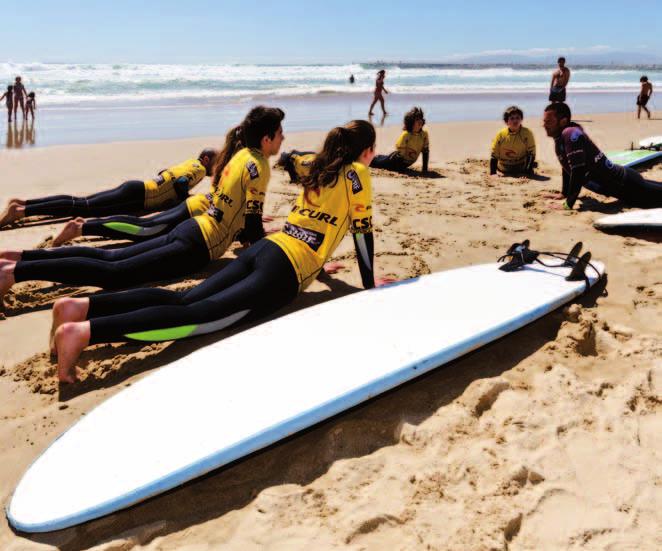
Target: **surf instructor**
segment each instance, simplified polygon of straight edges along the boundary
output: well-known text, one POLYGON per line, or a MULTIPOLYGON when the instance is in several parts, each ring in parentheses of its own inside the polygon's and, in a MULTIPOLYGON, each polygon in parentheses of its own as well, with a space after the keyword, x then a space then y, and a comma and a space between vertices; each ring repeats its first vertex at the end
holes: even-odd
POLYGON ((548 136, 554 139, 556 154, 563 169, 563 181, 561 194, 551 194, 546 197, 558 199, 564 198, 561 208, 568 210, 572 209, 583 187, 601 195, 617 198, 630 205, 646 208, 662 206, 662 183, 646 180, 636 170, 613 163, 592 141, 581 126, 571 121, 571 111, 567 104, 559 102, 548 105, 544 111, 543 125, 548 136))

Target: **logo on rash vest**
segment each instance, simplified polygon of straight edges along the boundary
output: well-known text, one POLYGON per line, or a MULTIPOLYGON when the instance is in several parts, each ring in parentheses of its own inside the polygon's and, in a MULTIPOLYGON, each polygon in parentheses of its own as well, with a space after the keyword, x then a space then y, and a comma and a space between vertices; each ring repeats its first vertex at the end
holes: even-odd
POLYGON ((317 251, 322 243, 325 237, 323 233, 318 232, 308 229, 286 222, 282 232, 293 237, 305 243, 315 251, 317 251))
POLYGON ((571 131, 570 138, 572 142, 577 142, 579 138, 581 135, 581 131, 578 130, 578 129, 574 129, 571 131))
POLYGON ((228 206, 232 206, 233 202, 232 198, 231 198, 227 195, 223 193, 217 195, 217 203, 224 203, 228 205, 228 206))
POLYGON ((372 225, 372 217, 371 216, 359 219, 352 220, 352 227, 354 232, 359 233, 367 233, 371 231, 372 225))
POLYGON ((246 165, 246 167, 249 173, 251 180, 256 179, 260 176, 259 175, 258 169, 256 165, 253 161, 249 161, 246 165))
POLYGON ((261 196, 265 196, 265 192, 260 191, 256 188, 252 187, 250 187, 249 190, 253 195, 261 196))
POLYGON ((296 204, 292 209, 291 213, 297 213, 302 216, 308 217, 308 218, 324 222, 333 226, 337 226, 337 222, 338 218, 327 213, 322 212, 307 208, 299 208, 296 204))
POLYGON ((249 200, 246 204, 246 213, 250 214, 252 213, 256 213, 258 214, 262 212, 263 208, 263 202, 256 200, 249 200))
POLYGON ((363 188, 359 177, 355 170, 351 169, 347 174, 347 178, 352 182, 352 190, 353 194, 356 194, 363 190, 363 188))
POLYGON ((356 204, 354 207, 354 211, 357 212, 365 212, 372 209, 372 206, 370 205, 366 206, 361 204, 356 204))

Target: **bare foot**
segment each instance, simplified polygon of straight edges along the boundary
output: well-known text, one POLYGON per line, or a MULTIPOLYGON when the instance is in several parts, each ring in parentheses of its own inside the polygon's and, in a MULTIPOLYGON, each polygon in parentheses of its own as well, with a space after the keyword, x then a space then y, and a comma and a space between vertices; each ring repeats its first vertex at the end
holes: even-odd
POLYGON ((344 263, 338 262, 329 262, 324 265, 323 269, 325 273, 330 274, 334 274, 345 267, 344 263))
POLYGON ((67 383, 72 383, 76 382, 77 378, 76 368, 75 364, 85 347, 88 346, 90 339, 90 326, 89 322, 84 322, 80 323, 66 323, 59 327, 54 336, 58 359, 58 378, 60 382, 67 383))
POLYGON ((8 206, 10 204, 15 204, 19 206, 25 206, 26 202, 26 201, 19 198, 10 198, 8 202, 8 206))
POLYGON ((54 336, 58 328, 65 323, 70 322, 82 322, 86 320, 87 315, 89 308, 89 298, 61 298, 56 301, 53 306, 52 317, 52 322, 50 334, 50 346, 52 355, 57 355, 57 350, 55 344, 54 336))
POLYGON ((73 239, 82 235, 82 227, 84 223, 84 219, 79 217, 66 223, 64 227, 58 235, 53 239, 52 246, 57 247, 73 239))
POLYGON ((10 203, 5 210, 0 216, 0 228, 6 225, 8 225, 24 217, 25 207, 21 205, 14 203, 10 203))
POLYGON ((1 306, 5 294, 11 289, 15 282, 14 275, 14 263, 11 263, 0 267, 0 304, 1 306))
POLYGON ((4 251, 0 251, 0 259, 9 260, 13 262, 17 262, 21 260, 23 251, 19 250, 6 250, 4 251))

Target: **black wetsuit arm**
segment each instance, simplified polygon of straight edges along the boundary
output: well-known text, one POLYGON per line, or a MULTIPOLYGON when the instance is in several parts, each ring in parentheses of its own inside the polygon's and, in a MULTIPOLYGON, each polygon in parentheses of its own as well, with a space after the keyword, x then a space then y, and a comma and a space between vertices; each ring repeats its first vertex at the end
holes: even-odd
POLYGON ((244 227, 237 236, 236 240, 240 241, 243 244, 247 243, 252 244, 265 237, 266 233, 264 229, 261 214, 247 214, 245 217, 245 222, 244 227))
POLYGON ((497 172, 498 160, 496 157, 492 156, 490 159, 490 175, 495 175, 497 172))
POLYGON ((375 287, 373 262, 374 250, 374 244, 373 235, 370 231, 369 233, 354 233, 353 236, 356 252, 356 254, 363 285, 364 289, 369 289, 375 287))
POLYGON ((528 174, 533 174, 534 170, 535 154, 533 153, 528 153, 526 159, 525 172, 528 174))
POLYGON ((430 149, 426 148, 422 150, 422 171, 424 172, 428 172, 429 158, 429 150, 430 149))
POLYGON ((587 182, 587 174, 584 167, 572 170, 568 178, 568 182, 567 187, 564 186, 565 190, 564 194, 566 198, 566 205, 570 208, 572 208, 577 199, 582 188, 587 182))
POLYGON ((291 152, 285 152, 281 154, 279 162, 290 177, 292 183, 298 183, 298 176, 295 169, 294 164, 293 158, 291 152))

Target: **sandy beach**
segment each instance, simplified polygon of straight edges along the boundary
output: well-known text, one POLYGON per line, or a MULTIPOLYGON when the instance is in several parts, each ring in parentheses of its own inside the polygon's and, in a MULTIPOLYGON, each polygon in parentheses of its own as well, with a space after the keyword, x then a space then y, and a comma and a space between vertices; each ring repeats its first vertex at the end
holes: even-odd
MULTIPOLYGON (((561 190, 561 170, 538 116, 523 121, 536 134, 539 167, 536 179, 488 178, 489 143, 501 125, 498 120, 430 124, 432 177, 374 171, 376 274, 400 279, 472 264, 493 262, 514 242, 529 238, 536 250, 568 250, 578 240, 608 267, 606 282, 578 301, 482 349, 271 448, 133 508, 68 530, 33 536, 12 532, 4 516, 0 521, 0 548, 7 550, 88 549, 102 550, 335 549, 526 550, 567 549, 654 550, 662 547, 662 233, 610 234, 593 229, 593 220, 625 209, 619 202, 584 192, 574 211, 554 211, 542 194, 561 190)), ((99 403, 150 372, 199 347, 226 337, 228 332, 176 343, 104 345, 89 348, 80 359, 81 382, 59 388, 48 352, 49 309, 56 297, 88 295, 96 289, 31 282, 17 285, 6 298, 0 329, 0 499, 5 507, 22 473, 59 434, 99 403)), ((133 178, 149 178, 158 170, 197 154, 202 147, 221 144, 224 128, 216 136, 147 142, 140 141, 0 151, 0 205, 11 197, 29 198, 58 193, 91 193, 133 178)), ((636 121, 632 113, 577 114, 575 118, 604 151, 625 149, 645 137, 662 134, 662 119, 636 121)), ((349 236, 334 254, 346 267, 326 282, 317 281, 282 314, 358 290, 361 282, 349 236)), ((32 220, 21 227, 0 231, 0 249, 44 247, 63 223, 32 220)), ((283 171, 274 168, 265 210, 281 226, 298 191, 283 171)), ((324 139, 321 131, 286 134, 284 149, 316 149, 324 139)), ((401 127, 378 128, 378 153, 389 153, 401 127)), ((167 286, 191 286, 235 257, 232 250, 203 273, 167 286)), ((662 181, 661 164, 644 171, 647 178, 662 181)), ((76 460, 64 475, 75 483, 76 460)), ((97 245, 105 241, 80 238, 76 242, 97 245)))

